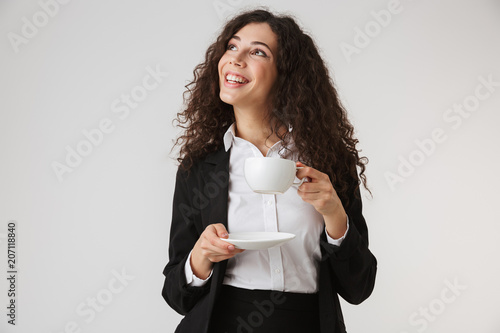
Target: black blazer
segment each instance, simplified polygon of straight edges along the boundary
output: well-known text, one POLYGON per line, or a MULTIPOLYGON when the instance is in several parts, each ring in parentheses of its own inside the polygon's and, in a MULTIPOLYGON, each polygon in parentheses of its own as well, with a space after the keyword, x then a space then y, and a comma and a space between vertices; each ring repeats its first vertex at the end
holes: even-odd
MULTIPOLYGON (((187 286, 184 270, 185 263, 189 253, 193 248, 200 235, 209 224, 222 223, 227 227, 228 189, 229 181, 229 156, 231 149, 227 153, 223 147, 202 160, 194 164, 189 174, 178 168, 173 201, 169 251, 169 261, 163 272, 165 279, 162 295, 168 304, 179 314, 185 315, 175 332, 200 333, 208 332, 214 303, 220 291, 226 268, 227 260, 214 264, 212 278, 202 287, 193 287, 187 286)), ((322 255, 319 274, 319 293, 320 325, 322 333, 331 332, 340 333, 346 331, 338 298, 338 294, 349 303, 358 304, 368 298, 374 287, 377 265, 376 259, 368 248, 368 238, 367 227, 362 212, 362 205, 358 190, 354 191, 354 185, 349 206, 344 209, 349 217, 349 230, 340 247, 328 244, 324 230, 321 236, 321 249, 322 255), (357 191, 358 197, 354 196, 357 191)))

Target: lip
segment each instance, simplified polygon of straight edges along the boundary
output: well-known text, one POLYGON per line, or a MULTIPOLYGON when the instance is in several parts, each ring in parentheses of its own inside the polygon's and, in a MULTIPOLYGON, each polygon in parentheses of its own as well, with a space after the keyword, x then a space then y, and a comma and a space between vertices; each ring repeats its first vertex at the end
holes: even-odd
POLYGON ((247 81, 251 81, 248 78, 241 74, 237 72, 231 71, 226 71, 224 74, 224 78, 229 74, 236 75, 234 76, 239 76, 243 78, 247 81))
POLYGON ((248 78, 243 75, 240 74, 240 73, 232 71, 226 71, 223 75, 224 85, 227 87, 232 87, 230 88, 238 87, 242 87, 249 83, 250 81, 248 78), (227 81, 225 77, 229 74, 237 76, 244 78, 244 79, 248 82, 244 84, 236 83, 232 83, 227 81))

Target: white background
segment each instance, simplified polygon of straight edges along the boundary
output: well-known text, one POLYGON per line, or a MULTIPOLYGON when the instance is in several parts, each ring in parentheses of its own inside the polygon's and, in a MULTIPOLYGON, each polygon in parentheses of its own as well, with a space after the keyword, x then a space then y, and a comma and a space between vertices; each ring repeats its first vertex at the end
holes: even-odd
POLYGON ((444 119, 452 105, 472 101, 481 77, 500 83, 500 5, 498 1, 401 0, 398 11, 383 28, 371 14, 388 8, 389 1, 278 1, 256 2, 248 0, 194 1, 73 1, 62 5, 43 23, 43 7, 38 1, 0 1, 0 277, 7 276, 7 222, 17 220, 17 326, 7 325, 7 279, 0 278, 1 332, 53 332, 115 332, 173 332, 181 317, 168 307, 161 295, 162 271, 168 260, 168 241, 176 161, 169 151, 178 132, 171 122, 182 108, 182 93, 195 67, 227 18, 239 10, 265 4, 271 9, 296 15, 299 23, 313 36, 319 46, 357 130, 362 153, 370 158, 367 174, 374 198, 364 197, 364 210, 370 233, 370 247, 378 260, 378 274, 374 294, 358 307, 342 302, 349 333, 477 332, 500 333, 498 312, 500 260, 498 198, 500 157, 498 153, 500 89, 497 85, 459 124, 444 119), (64 165, 68 146, 73 149, 86 138, 81 131, 95 129, 106 117, 115 126, 70 173, 64 173, 60 182, 52 166, 55 161, 64 165), (112 102, 141 85, 149 67, 169 73, 126 118, 112 111, 112 102), (418 165, 391 187, 386 173, 397 175, 401 159, 411 159, 418 165), (24 26, 38 18, 40 27, 16 47, 11 41, 13 34, 22 37, 24 26), (432 146, 428 141, 437 127, 447 139, 432 146), (371 29, 368 45, 360 45, 359 30, 371 29), (357 46, 359 52, 346 57, 340 46, 357 46), (427 142, 427 155, 420 151, 415 141, 427 142), (115 277, 120 271, 129 277, 123 284, 115 277), (97 299, 99 312, 91 308, 91 299, 97 299), (449 284, 459 285, 461 289, 450 289, 449 284))

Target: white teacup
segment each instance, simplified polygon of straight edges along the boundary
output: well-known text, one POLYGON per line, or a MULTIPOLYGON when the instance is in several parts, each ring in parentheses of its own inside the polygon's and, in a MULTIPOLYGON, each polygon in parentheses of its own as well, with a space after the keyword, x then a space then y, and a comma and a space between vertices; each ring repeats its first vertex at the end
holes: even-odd
POLYGON ((252 190, 257 193, 268 194, 282 194, 288 190, 293 185, 300 186, 306 178, 304 178, 299 182, 294 182, 297 170, 303 167, 296 167, 296 163, 291 160, 274 157, 252 157, 245 160, 244 169, 245 179, 252 190))

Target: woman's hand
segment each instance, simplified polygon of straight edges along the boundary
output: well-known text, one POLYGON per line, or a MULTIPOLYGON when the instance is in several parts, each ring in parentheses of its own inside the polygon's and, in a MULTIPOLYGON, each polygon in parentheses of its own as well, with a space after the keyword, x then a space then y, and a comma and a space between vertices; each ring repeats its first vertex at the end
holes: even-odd
POLYGON ((220 238, 227 238, 228 234, 226 229, 223 224, 219 223, 217 224, 212 224, 206 227, 206 228, 200 236, 193 249, 191 256, 191 262, 190 262, 193 273, 200 279, 206 279, 210 274, 214 262, 219 262, 230 258, 245 250, 235 248, 235 246, 219 239, 220 238))
POLYGON ((345 233, 347 229, 347 216, 343 206, 327 174, 321 172, 300 162, 296 162, 296 166, 304 168, 297 171, 297 177, 301 179, 307 176, 309 181, 302 184, 298 189, 298 193, 304 201, 310 203, 324 218, 327 231, 329 236, 335 239, 342 237, 345 233))

